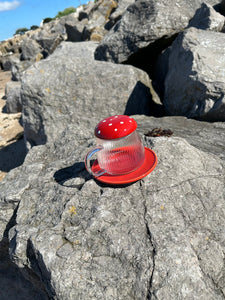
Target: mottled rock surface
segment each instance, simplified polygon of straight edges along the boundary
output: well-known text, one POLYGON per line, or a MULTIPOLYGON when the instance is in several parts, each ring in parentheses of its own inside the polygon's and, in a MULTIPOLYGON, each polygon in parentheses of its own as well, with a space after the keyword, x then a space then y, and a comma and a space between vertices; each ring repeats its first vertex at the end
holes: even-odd
POLYGON ((151 100, 154 96, 151 95, 152 86, 151 81, 145 72, 132 66, 128 66, 118 65, 106 62, 94 61, 93 54, 97 44, 93 42, 71 43, 67 42, 57 49, 53 55, 29 68, 22 79, 22 85, 21 94, 23 109, 23 123, 26 141, 31 146, 45 143, 48 141, 53 141, 64 128, 70 123, 77 124, 84 123, 89 127, 96 123, 103 116, 108 116, 118 114, 149 114, 151 100))
POLYGON ((30 38, 24 38, 22 42, 21 43, 21 55, 20 59, 23 60, 35 60, 35 57, 43 51, 43 48, 34 40, 30 38))
POLYGON ((179 35, 172 45, 169 56, 168 66, 168 70, 165 81, 164 105, 167 111, 172 115, 183 115, 188 117, 211 121, 225 121, 225 100, 224 96, 225 90, 225 84, 224 80, 225 76, 225 53, 224 49, 225 35, 222 33, 200 30, 193 28, 189 28, 179 35))
MULTIPOLYGON (((95 57, 100 60, 106 60, 118 63, 125 62, 133 54, 146 47, 158 42, 155 46, 158 53, 170 43, 171 43, 171 38, 173 38, 187 26, 190 19, 194 16, 196 9, 198 9, 203 1, 198 0, 192 1, 186 1, 182 0, 176 1, 170 1, 168 6, 168 1, 164 0, 156 1, 152 0, 148 1, 143 1, 139 0, 129 6, 122 16, 121 20, 117 22, 113 28, 107 33, 96 50, 95 57)), ((219 1, 209 1, 207 2, 212 5, 217 4, 219 1)), ((145 53, 146 57, 147 59, 147 53, 145 53)))
MULTIPOLYGON (((225 222, 224 199, 224 162, 216 156, 198 150, 183 139, 175 137, 165 138, 149 138, 142 136, 147 146, 152 148, 158 155, 158 164, 155 170, 142 180, 128 186, 118 187, 110 187, 94 181, 85 169, 83 161, 86 151, 93 143, 92 128, 69 126, 55 143, 34 147, 27 156, 24 165, 10 172, 0 185, 1 205, 19 204, 18 209, 9 233, 11 260, 23 271, 24 276, 30 270, 32 283, 35 273, 43 284, 48 296, 54 299, 132 299, 204 299, 224 299, 224 278, 225 274, 224 259, 225 222)), ((7 227, 7 221, 2 221, 7 227)))
MULTIPOLYGON (((122 1, 100 0, 77 9, 75 14, 53 21, 34 32, 26 33, 28 38, 18 49, 25 61, 18 61, 18 53, 9 60, 13 78, 22 82, 21 92, 23 105, 23 122, 27 147, 31 148, 22 166, 10 171, 0 183, 0 299, 12 300, 17 299, 58 299, 62 300, 87 299, 127 300, 134 299, 188 299, 221 300, 225 298, 225 171, 225 122, 208 123, 179 116, 158 118, 149 117, 143 114, 153 114, 153 108, 162 114, 162 103, 154 91, 147 73, 152 76, 156 67, 159 73, 154 78, 168 113, 213 121, 224 121, 225 110, 224 99, 224 33, 212 32, 223 30, 224 17, 214 11, 216 0, 203 5, 201 0, 189 1, 122 1), (116 114, 134 114, 143 143, 157 153, 158 163, 154 171, 140 181, 121 186, 111 186, 98 182, 85 170, 84 159, 86 152, 94 145, 93 131, 96 124, 103 118, 116 114), (89 42, 75 43, 61 42, 66 39, 73 41, 89 39, 99 41, 116 22, 115 27, 105 36, 97 51, 101 59, 132 64, 140 68, 94 60, 97 43, 89 42), (166 49, 155 65, 157 55, 171 43, 182 30, 173 45, 166 49), (153 133, 166 134, 171 137, 148 137, 153 133), (48 56, 46 60, 36 63, 24 73, 33 62, 48 56), (192 28, 182 31, 188 24, 202 30, 192 28)), ((0 128, 0 181, 9 169, 10 164, 18 154, 22 162, 26 152, 20 153, 14 145, 16 137, 6 140, 7 122, 11 116, 2 111, 4 129, 0 128)), ((216 6, 217 11, 223 12, 224 0, 221 5, 216 6)))

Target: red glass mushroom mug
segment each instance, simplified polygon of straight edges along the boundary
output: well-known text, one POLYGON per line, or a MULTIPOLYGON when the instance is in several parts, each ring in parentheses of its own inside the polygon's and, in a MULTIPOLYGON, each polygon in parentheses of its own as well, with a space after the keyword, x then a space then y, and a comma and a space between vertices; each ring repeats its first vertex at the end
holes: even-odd
POLYGON ((88 171, 96 177, 98 177, 106 173, 110 175, 122 175, 130 173, 134 171, 140 167, 143 163, 145 159, 145 150, 140 138, 136 130, 137 126, 136 121, 132 118, 128 116, 124 115, 115 115, 107 118, 98 123, 95 129, 96 142, 96 146, 88 152, 85 158, 85 164, 88 171), (96 153, 97 158, 100 169, 98 172, 94 172, 91 167, 91 159, 96 153))

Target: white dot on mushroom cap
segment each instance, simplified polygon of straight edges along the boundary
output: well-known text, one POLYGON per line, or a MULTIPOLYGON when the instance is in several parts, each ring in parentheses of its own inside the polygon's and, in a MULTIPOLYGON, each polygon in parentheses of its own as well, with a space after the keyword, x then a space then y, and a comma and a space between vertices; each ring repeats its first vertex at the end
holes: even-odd
POLYGON ((132 120, 129 120, 129 122, 132 122, 132 120))
POLYGON ((127 129, 124 129, 124 131, 127 131, 127 129))
POLYGON ((123 120, 122 122, 121 120, 120 124, 124 124, 123 120))
POLYGON ((108 126, 112 126, 112 123, 109 123, 108 126))
POLYGON ((105 120, 103 120, 103 123, 107 121, 105 120))
POLYGON ((98 133, 99 135, 101 132, 101 130, 99 130, 98 133))
POLYGON ((119 129, 115 128, 114 131, 117 131, 119 129))
POLYGON ((118 118, 118 116, 115 116, 115 118, 118 118))

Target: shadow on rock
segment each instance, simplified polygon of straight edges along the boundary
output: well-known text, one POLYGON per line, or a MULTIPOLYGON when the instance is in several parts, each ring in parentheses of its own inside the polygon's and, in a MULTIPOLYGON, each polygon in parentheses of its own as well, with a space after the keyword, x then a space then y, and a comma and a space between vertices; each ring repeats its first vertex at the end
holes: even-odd
POLYGON ((148 116, 152 116, 159 117, 165 116, 165 113, 164 106, 155 102, 154 103, 153 97, 150 92, 150 91, 149 87, 143 84, 142 82, 138 81, 128 99, 124 113, 126 115, 136 115, 138 114, 142 115, 143 114, 148 116), (141 100, 146 98, 146 95, 148 95, 149 101, 147 102, 141 100))
POLYGON ((125 184, 112 184, 104 183, 100 181, 99 181, 96 179, 94 179, 97 185, 98 185, 102 188, 108 188, 119 189, 128 187, 136 183, 137 181, 125 184))
POLYGON ((10 260, 9 253, 9 246, 8 233, 9 229, 15 225, 16 209, 11 219, 7 225, 4 234, 3 238, 0 242, 0 300, 12 300, 17 299, 30 300, 28 299, 41 300, 50 299, 45 287, 38 277, 30 270, 24 268, 20 268, 14 263, 10 260), (29 280, 24 277, 24 273, 28 273, 26 272, 29 271, 29 280))
POLYGON ((77 162, 71 166, 64 168, 61 169, 55 172, 54 177, 55 181, 61 185, 67 187, 78 188, 78 189, 82 188, 83 184, 87 181, 91 179, 94 179, 97 185, 98 185, 102 188, 110 187, 113 188, 121 188, 129 186, 133 184, 133 183, 118 185, 114 185, 106 183, 99 181, 95 178, 86 170, 84 162, 77 162))
MULTIPOLYGON (((7 109, 5 104, 2 108, 2 113, 7 113, 7 109)), ((4 98, 5 97, 1 98, 4 99, 4 98)))
POLYGON ((60 169, 59 170, 55 172, 54 177, 55 181, 61 185, 68 187, 80 188, 83 186, 84 182, 90 179, 91 179, 91 175, 86 170, 84 162, 77 162, 71 166, 60 169))
POLYGON ((25 157, 27 153, 24 141, 22 140, 24 139, 19 139, 21 140, 16 141, 9 145, 0 149, 0 171, 4 172, 8 172, 13 169, 21 165, 24 161, 25 157))

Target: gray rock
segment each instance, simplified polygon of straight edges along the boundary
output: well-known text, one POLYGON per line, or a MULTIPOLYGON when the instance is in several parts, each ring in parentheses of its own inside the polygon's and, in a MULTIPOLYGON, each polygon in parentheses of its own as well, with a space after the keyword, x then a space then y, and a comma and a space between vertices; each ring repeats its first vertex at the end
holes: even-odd
POLYGON ((52 23, 51 30, 51 32, 54 32, 56 24, 58 25, 56 26, 61 26, 61 30, 57 30, 57 31, 63 38, 63 40, 71 41, 76 42, 80 41, 84 41, 83 30, 84 32, 84 27, 86 23, 85 21, 79 21, 79 13, 78 11, 84 6, 79 6, 76 12, 63 17, 53 22, 53 24, 51 21, 50 24, 52 23))
POLYGON ((17 61, 12 67, 11 74, 12 72, 12 80, 15 81, 21 81, 22 75, 23 77, 23 72, 27 69, 35 62, 32 61, 27 60, 23 61, 17 61))
POLYGON ((86 23, 87 25, 87 21, 86 19, 79 22, 76 20, 75 22, 71 21, 66 23, 65 26, 67 37, 67 41, 76 42, 84 41, 86 39, 85 32, 85 28, 84 30, 86 23))
MULTIPOLYGON (((224 264, 224 238, 225 212, 223 208, 224 198, 224 164, 218 157, 198 150, 180 138, 145 138, 145 144, 156 152, 158 157, 158 164, 155 170, 141 181, 125 187, 110 187, 94 181, 84 168, 84 155, 93 142, 92 132, 94 127, 88 129, 81 123, 79 127, 71 125, 67 128, 55 143, 32 148, 26 158, 24 165, 11 171, 0 184, 0 200, 7 204, 17 200, 19 203, 14 226, 9 230, 10 256, 13 262, 27 274, 28 270, 37 276, 44 285, 49 297, 53 299, 124 299, 213 299, 223 300, 225 295, 224 286, 225 269, 224 264)), ((31 284, 34 277, 30 277, 31 284)))
POLYGON ((218 122, 212 123, 190 119, 188 119, 185 117, 166 117, 158 118, 142 116, 134 116, 139 126, 139 132, 144 135, 156 128, 161 128, 162 130, 166 130, 170 129, 173 133, 173 137, 178 137, 183 138, 188 141, 191 145, 205 152, 215 155, 221 159, 225 160, 225 122, 218 122))
POLYGON ((36 40, 45 51, 45 57, 46 57, 51 54, 52 54, 59 44, 63 41, 63 37, 59 34, 54 32, 55 33, 50 33, 43 31, 42 30, 36 40))
POLYGON ((89 12, 88 17, 88 22, 85 27, 85 31, 86 39, 94 41, 100 41, 108 31, 114 24, 116 22, 111 19, 111 17, 112 13, 117 10, 120 1, 108 0, 102 0, 96 2, 89 12))
POLYGON ((132 0, 119 0, 118 3, 118 5, 116 9, 112 13, 110 16, 110 20, 113 21, 114 25, 118 20, 120 20, 122 16, 128 7, 130 5, 134 3, 136 1, 132 0))
POLYGON ((94 42, 87 41, 87 42, 78 43, 66 42, 62 42, 57 48, 54 53, 55 54, 50 57, 52 57, 56 56, 57 57, 61 55, 65 56, 65 59, 71 52, 71 56, 85 59, 89 59, 92 61, 94 58, 94 53, 98 43, 94 42))
POLYGON ((88 127, 92 127, 93 123, 97 122, 100 118, 115 114, 149 114, 151 97, 150 89, 152 89, 151 82, 147 74, 144 72, 131 66, 116 65, 111 63, 95 61, 93 57, 93 53, 97 44, 92 42, 72 43, 67 42, 50 56, 45 60, 38 63, 29 68, 22 79, 22 85, 21 94, 23 109, 23 122, 26 140, 31 146, 51 141, 55 139, 62 130, 66 127, 68 123, 78 124, 83 121, 88 127))
MULTIPOLYGON (((202 3, 201 7, 197 10, 194 16, 190 21, 188 27, 193 27, 204 30, 219 31, 223 30, 225 18, 220 14, 216 12, 212 6, 205 3, 202 3)), ((153 76, 154 78, 154 85, 159 95, 162 100, 164 96, 164 82, 168 71, 169 65, 169 58, 171 47, 167 47, 157 58, 156 63, 154 67, 155 71, 153 76)))
POLYGON ((73 14, 54 20, 48 23, 44 24, 37 30, 35 30, 31 35, 30 33, 30 38, 39 44, 43 50, 44 57, 46 57, 54 52, 54 51, 61 42, 67 38, 65 27, 65 23, 73 18, 73 14))
MULTIPOLYGON (((21 52, 21 60, 33 60, 37 54, 42 53, 45 59, 49 54, 53 53, 57 46, 63 41, 75 41, 73 42, 90 40, 95 41, 100 41, 103 37, 121 16, 129 3, 130 0, 117 1, 105 0, 103 1, 98 1, 95 3, 91 1, 85 5, 81 5, 76 8, 76 12, 54 20, 48 23, 42 23, 38 29, 29 31, 22 37, 18 35, 0 45, 0 56, 7 54, 18 53, 18 57, 21 52)), ((7 70, 11 69, 11 65, 8 60, 6 65, 3 59, 3 63, 7 70)))
MULTIPOLYGON (((9 227, 14 225, 16 209, 14 205, 8 204, 3 204, 1 201, 0 208, 1 206, 0 228, 0 232, 1 236, 0 241, 0 299, 5 300, 23 299, 24 300, 29 299, 42 300, 49 299, 45 290, 42 283, 33 277, 33 282, 25 278, 22 273, 18 266, 11 261, 9 255, 8 233, 9 227)), ((32 275, 30 271, 30 279, 32 275)))
POLYGON ((5 71, 11 71, 14 65, 15 65, 19 62, 19 58, 17 54, 13 55, 15 54, 11 54, 9 55, 8 55, 1 57, 1 68, 5 71))
MULTIPOLYGON (((18 267, 17 265, 12 262, 9 256, 9 245, 8 234, 11 227, 15 225, 15 219, 17 208, 18 202, 20 199, 21 194, 28 184, 29 179, 27 183, 23 183, 21 179, 19 184, 15 183, 14 187, 8 185, 6 194, 2 189, 0 192, 0 207, 1 211, 0 222, 0 299, 5 300, 23 299, 26 300, 31 298, 37 300, 42 300, 49 299, 46 292, 43 284, 31 270, 28 271, 30 279, 25 278, 23 274, 23 270, 18 267), (5 197, 8 193, 7 200, 5 197)), ((8 178, 10 182, 11 174, 8 174, 8 178)))
POLYGON ((7 112, 10 113, 14 113, 21 112, 22 110, 22 106, 20 94, 21 87, 21 83, 17 81, 10 81, 8 82, 7 82, 5 90, 6 100, 6 104, 7 112))
POLYGON ((52 53, 60 42, 64 40, 75 42, 83 41, 87 40, 98 41, 102 39, 103 37, 114 24, 119 17, 125 9, 126 5, 118 5, 116 1, 106 0, 102 1, 97 1, 96 3, 90 2, 86 5, 81 5, 77 7, 76 12, 55 20, 43 25, 40 30, 35 32, 31 37, 39 43, 45 50, 45 55, 47 56, 52 53), (119 9, 116 17, 110 19, 111 15, 118 7, 119 9))
POLYGON ((225 21, 225 17, 219 13, 215 11, 213 7, 211 5, 204 3, 202 3, 201 7, 197 10, 194 16, 190 21, 188 27, 194 27, 198 29, 216 31, 221 32, 224 27, 225 21))
POLYGON ((34 40, 30 38, 24 38, 21 44, 21 52, 22 50, 21 56, 21 60, 31 60, 35 61, 36 58, 38 54, 40 54, 43 50, 41 46, 34 40))
MULTIPOLYGON (((158 53, 169 44, 171 43, 171 38, 173 38, 187 26, 189 21, 193 16, 203 1, 199 0, 191 1, 186 1, 182 0, 176 1, 170 1, 170 5, 167 0, 153 1, 154 0, 146 1, 138 0, 127 8, 120 21, 116 23, 116 24, 103 39, 97 49, 95 55, 96 59, 112 61, 118 63, 127 61, 131 56, 140 50, 157 42, 158 53)), ((208 3, 212 5, 217 4, 217 1, 208 1, 208 3)))
POLYGON ((78 12, 78 17, 79 21, 83 21, 82 20, 87 18, 88 20, 91 13, 95 8, 96 6, 94 2, 90 1, 85 5, 81 6, 78 8, 77 8, 76 12, 78 12))
POLYGON ((225 42, 225 35, 221 33, 199 30, 194 28, 190 28, 179 35, 175 42, 173 43, 169 58, 169 68, 165 81, 164 105, 168 112, 173 115, 183 115, 188 117, 211 121, 225 121, 225 100, 224 96, 225 90, 224 74, 225 60, 225 52, 223 46, 225 42))

